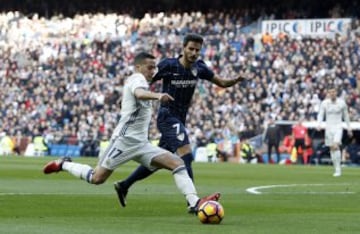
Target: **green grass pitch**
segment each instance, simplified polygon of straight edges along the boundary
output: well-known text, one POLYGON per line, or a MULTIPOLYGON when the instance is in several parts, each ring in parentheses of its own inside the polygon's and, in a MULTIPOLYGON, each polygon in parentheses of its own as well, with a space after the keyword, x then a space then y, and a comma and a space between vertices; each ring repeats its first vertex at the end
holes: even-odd
MULTIPOLYGON (((360 233, 360 168, 350 167, 343 168, 343 176, 336 178, 332 177, 333 170, 331 166, 244 165, 225 163, 194 163, 195 183, 200 197, 216 191, 222 192, 221 203, 225 210, 225 217, 220 225, 205 225, 200 223, 196 216, 187 214, 185 198, 178 192, 170 172, 163 170, 156 173, 151 177, 136 184, 128 193, 127 208, 120 207, 113 189, 113 182, 126 177, 138 164, 132 162, 117 169, 105 184, 96 186, 88 184, 64 172, 50 175, 42 175, 42 167, 52 157, 36 158, 28 158, 13 156, 0 156, 0 233, 9 234, 55 234, 144 233, 149 234, 169 233, 215 233, 227 234, 234 233, 244 233, 248 234, 259 233, 294 234, 298 233, 315 234, 360 233)), ((74 161, 95 165, 98 160, 94 158, 78 158, 74 161)))

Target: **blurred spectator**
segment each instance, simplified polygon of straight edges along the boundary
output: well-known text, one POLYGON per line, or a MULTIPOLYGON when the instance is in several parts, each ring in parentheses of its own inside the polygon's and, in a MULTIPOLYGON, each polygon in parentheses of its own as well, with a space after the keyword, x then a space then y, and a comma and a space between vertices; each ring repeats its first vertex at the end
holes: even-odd
MULTIPOLYGON (((330 83, 335 84, 348 104, 351 121, 360 121, 359 72, 360 63, 359 4, 331 4, 323 9, 314 10, 310 5, 301 7, 295 12, 290 9, 284 9, 280 12, 273 12, 270 8, 266 14, 256 4, 247 8, 234 8, 230 10, 215 10, 207 12, 190 12, 144 13, 147 9, 138 1, 137 7, 125 14, 117 13, 75 13, 74 9, 68 13, 71 17, 51 14, 53 8, 45 18, 43 14, 24 14, 20 12, 10 12, 0 13, 0 82, 3 88, 0 92, 0 123, 4 131, 21 134, 21 140, 32 136, 35 129, 39 129, 51 138, 52 143, 63 143, 84 145, 91 141, 95 144, 99 144, 101 134, 109 129, 113 129, 119 118, 120 102, 124 77, 133 71, 131 64, 135 52, 139 50, 150 50, 161 59, 165 57, 177 57, 180 53, 181 36, 188 32, 201 32, 209 43, 201 52, 201 58, 221 76, 232 77, 238 74, 253 75, 254 79, 239 87, 220 89, 205 82, 199 82, 198 88, 195 92, 194 104, 188 114, 188 119, 197 120, 187 126, 192 134, 198 128, 203 128, 206 140, 224 130, 222 122, 230 120, 234 122, 236 135, 249 138, 262 133, 265 119, 276 116, 280 120, 298 121, 298 116, 304 116, 306 120, 313 120, 317 114, 320 102, 325 96, 324 88, 330 83), (294 38, 284 35, 273 37, 271 43, 261 43, 261 49, 255 53, 254 48, 255 33, 243 31, 251 23, 259 19, 277 19, 340 16, 354 18, 352 29, 348 36, 329 38, 294 38), (143 12, 135 17, 130 14, 136 10, 143 12)), ((98 146, 81 152, 94 154, 98 146)), ((2 7, 9 9, 13 1, 7 1, 2 7)), ((28 12, 25 2, 22 11, 28 12)), ((150 129, 157 129, 153 123, 150 129)), ((39 5, 35 4, 31 9, 35 9, 39 5)), ((98 12, 96 7, 90 12, 98 12)))
POLYGON ((14 148, 14 144, 11 138, 7 134, 6 132, 2 132, 1 134, 0 132, 0 155, 11 155, 13 152, 14 148))
POLYGON ((330 155, 330 149, 329 147, 325 145, 325 143, 324 139, 321 139, 319 143, 315 146, 315 149, 310 161, 316 165, 323 164, 329 164, 330 160, 331 162, 330 155))
POLYGON ((80 154, 83 156, 97 157, 99 155, 100 149, 100 144, 96 137, 92 134, 91 134, 82 142, 82 146, 80 150, 80 154))
POLYGON ((262 36, 262 43, 265 45, 271 45, 273 43, 273 39, 271 35, 267 32, 262 36))
POLYGON ((343 161, 345 162, 349 162, 351 166, 352 165, 360 165, 360 145, 356 138, 354 137, 353 137, 350 144, 345 147, 343 157, 343 161))
POLYGON ((50 153, 50 149, 47 144, 44 137, 42 132, 41 132, 36 128, 35 127, 33 134, 32 142, 34 146, 34 156, 42 156, 49 155, 50 153))
POLYGON ((240 163, 248 163, 255 164, 259 162, 262 162, 261 156, 256 153, 254 148, 249 142, 246 138, 241 144, 240 157, 240 163))
POLYGON ((291 154, 292 150, 294 146, 294 141, 292 137, 292 135, 287 135, 283 138, 282 145, 280 145, 279 149, 280 153, 284 153, 291 154))
POLYGON ((232 143, 231 139, 227 136, 226 135, 220 137, 220 141, 217 144, 217 148, 216 150, 217 154, 217 158, 221 159, 219 160, 222 161, 226 162, 230 159, 228 158, 233 158, 235 155, 234 146, 232 143))
POLYGON ((267 152, 268 154, 268 162, 271 163, 273 162, 272 157, 272 148, 274 148, 277 156, 276 163, 279 163, 280 161, 280 156, 279 145, 282 138, 282 135, 279 126, 277 126, 274 120, 274 119, 271 118, 265 131, 264 142, 267 144, 268 148, 267 152))
POLYGON ((304 160, 303 158, 304 152, 306 147, 305 140, 308 136, 308 132, 307 128, 303 125, 303 119, 301 118, 292 128, 292 136, 294 143, 294 147, 296 148, 297 154, 297 163, 302 164, 304 164, 304 160))

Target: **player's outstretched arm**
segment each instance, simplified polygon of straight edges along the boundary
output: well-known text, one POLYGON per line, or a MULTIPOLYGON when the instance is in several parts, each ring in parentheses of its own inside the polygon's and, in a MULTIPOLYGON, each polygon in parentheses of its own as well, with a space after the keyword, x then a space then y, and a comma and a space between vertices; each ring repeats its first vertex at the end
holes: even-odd
POLYGON ((153 92, 146 90, 142 88, 136 88, 134 92, 134 94, 137 99, 144 100, 158 100, 162 102, 174 101, 173 97, 166 93, 161 93, 153 92))
POLYGON ((343 113, 343 117, 346 123, 347 127, 347 132, 349 137, 351 138, 353 135, 353 134, 350 123, 350 118, 347 105, 345 104, 344 103, 343 113))
POLYGON ((319 132, 322 129, 321 124, 323 122, 325 113, 325 101, 322 101, 320 105, 319 111, 317 117, 317 128, 316 128, 319 132))
POLYGON ((212 80, 212 84, 213 83, 223 88, 230 87, 238 83, 243 81, 247 81, 252 79, 252 76, 247 76, 241 75, 239 76, 235 79, 226 79, 222 78, 217 75, 215 75, 212 80))

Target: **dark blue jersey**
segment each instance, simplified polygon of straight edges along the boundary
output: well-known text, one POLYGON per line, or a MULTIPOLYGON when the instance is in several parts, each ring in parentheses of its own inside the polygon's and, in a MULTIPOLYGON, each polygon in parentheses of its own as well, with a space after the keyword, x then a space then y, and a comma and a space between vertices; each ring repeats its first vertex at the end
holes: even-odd
POLYGON ((202 60, 197 60, 191 68, 187 69, 180 63, 179 58, 168 58, 161 61, 158 65, 158 71, 152 81, 156 81, 162 79, 162 91, 171 95, 174 99, 174 101, 167 103, 162 103, 161 106, 169 109, 170 113, 178 118, 184 125, 185 123, 186 115, 191 102, 192 97, 197 84, 198 79, 210 80, 214 77, 214 73, 210 70, 202 60))

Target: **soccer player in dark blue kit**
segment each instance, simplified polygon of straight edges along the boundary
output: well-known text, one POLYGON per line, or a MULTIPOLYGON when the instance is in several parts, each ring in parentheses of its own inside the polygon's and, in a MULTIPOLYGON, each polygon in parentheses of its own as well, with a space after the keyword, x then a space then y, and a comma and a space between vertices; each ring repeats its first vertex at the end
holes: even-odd
MULTIPOLYGON (((161 134, 159 146, 168 150, 176 154, 183 159, 188 173, 191 179, 193 179, 192 163, 193 157, 188 135, 185 128, 186 117, 198 79, 203 79, 213 83, 223 88, 233 86, 239 82, 248 79, 240 76, 235 79, 225 79, 221 78, 208 68, 204 61, 198 59, 203 43, 203 38, 197 34, 188 34, 184 37, 183 44, 183 54, 177 58, 166 58, 158 64, 158 71, 154 77, 152 83, 162 79, 162 92, 170 94, 174 99, 174 101, 161 105, 159 109, 157 120, 157 126, 161 134)), ((139 166, 128 178, 123 181, 114 184, 121 206, 126 207, 126 197, 129 187, 134 183, 147 177, 154 172, 143 166, 139 166)), ((210 200, 218 200, 221 194, 216 192, 210 200)))

